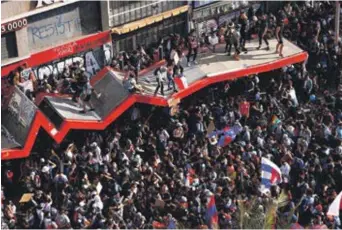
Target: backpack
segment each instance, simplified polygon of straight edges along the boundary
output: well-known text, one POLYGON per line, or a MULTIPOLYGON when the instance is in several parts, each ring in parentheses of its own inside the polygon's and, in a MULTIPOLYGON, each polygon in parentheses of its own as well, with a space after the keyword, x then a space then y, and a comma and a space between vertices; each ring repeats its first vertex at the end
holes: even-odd
POLYGON ((157 68, 156 70, 155 68, 154 75, 157 76, 159 71, 160 71, 160 68, 157 68))
POLYGON ((14 77, 15 75, 13 71, 9 73, 11 74, 8 75, 8 83, 12 85, 14 85, 14 77))

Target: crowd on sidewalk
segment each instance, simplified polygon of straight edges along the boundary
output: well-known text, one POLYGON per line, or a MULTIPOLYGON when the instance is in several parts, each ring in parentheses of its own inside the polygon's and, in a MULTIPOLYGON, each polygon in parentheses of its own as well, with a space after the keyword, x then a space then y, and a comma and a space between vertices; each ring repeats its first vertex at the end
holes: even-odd
MULTIPOLYGON (((261 213, 265 212, 269 199, 276 199, 283 190, 289 202, 277 210, 275 227, 281 227, 279 219, 287 217, 289 224, 296 227, 342 229, 341 216, 327 216, 327 208, 342 189, 342 57, 341 40, 335 44, 331 22, 334 11, 327 1, 310 4, 293 2, 284 4, 282 11, 287 19, 297 18, 297 27, 289 27, 298 45, 309 52, 308 63, 288 66, 263 76, 254 75, 232 82, 221 83, 207 88, 185 99, 179 106, 177 114, 172 117, 158 109, 158 117, 152 109, 145 113, 143 108, 135 107, 103 132, 86 132, 80 141, 73 141, 64 149, 54 146, 58 156, 43 149, 38 157, 25 159, 21 167, 20 183, 14 180, 13 169, 7 166, 2 182, 2 228, 83 228, 102 229, 201 228, 214 228, 212 213, 217 213, 217 228, 241 228, 241 202, 248 205, 254 197, 261 213), (272 186, 268 194, 260 191, 260 166, 262 157, 267 158, 280 167, 283 182, 272 186), (13 189, 19 189, 24 193, 30 193, 29 198, 19 204, 9 198, 13 189), (223 130, 235 128, 229 140, 221 141, 223 130), (207 210, 213 196, 215 200, 215 210, 207 210), (296 28, 301 28, 296 36, 296 28)), ((181 55, 183 41, 179 37, 179 43, 170 50, 168 61, 182 71, 175 59, 176 53, 181 55)), ((134 80, 134 72, 142 68, 140 63, 130 68, 134 80)), ((89 95, 93 91, 89 85, 85 91, 77 91, 81 94, 89 95)), ((115 60, 112 65, 121 67, 120 61, 115 60)), ((262 32, 259 36, 261 42, 266 34, 262 32)), ((192 46, 191 54, 196 54, 196 47, 192 46)), ((261 13, 260 20, 264 20, 266 14, 261 13)), ((66 69, 65 74, 72 74, 66 69)))

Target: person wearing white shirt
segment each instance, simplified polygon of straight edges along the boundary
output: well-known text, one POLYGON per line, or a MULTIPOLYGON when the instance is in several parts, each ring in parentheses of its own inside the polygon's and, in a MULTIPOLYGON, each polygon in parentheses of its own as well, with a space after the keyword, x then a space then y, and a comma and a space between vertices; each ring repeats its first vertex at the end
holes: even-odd
POLYGON ((288 134, 284 134, 283 137, 282 142, 286 147, 290 147, 294 142, 293 141, 289 136, 288 138, 288 134))
POLYGON ((68 216, 67 214, 66 216, 66 214, 63 210, 62 214, 58 215, 58 217, 56 219, 56 224, 57 224, 59 229, 68 228, 70 227, 70 220, 68 216))
POLYGON ((289 178, 289 174, 291 169, 290 165, 285 161, 282 163, 282 167, 281 165, 280 170, 281 172, 283 177, 289 178))
POLYGON ((215 53, 216 47, 216 46, 219 42, 219 40, 217 34, 213 31, 212 31, 209 38, 208 37, 209 42, 213 49, 214 54, 215 53))
POLYGON ((322 122, 323 131, 323 135, 326 140, 328 140, 330 137, 332 133, 330 127, 326 125, 323 123, 322 122))
POLYGON ((166 146, 167 142, 170 137, 170 136, 166 129, 162 129, 159 135, 159 139, 161 143, 165 146, 166 146))
POLYGON ((103 160, 104 162, 109 164, 112 160, 111 152, 110 152, 108 148, 108 151, 103 158, 103 160))
POLYGON ((171 51, 170 56, 170 60, 172 60, 176 66, 177 64, 178 66, 179 60, 180 60, 176 49, 174 47, 171 51))
POLYGON ((93 202, 94 202, 92 206, 92 208, 96 209, 97 207, 100 210, 104 209, 103 208, 103 203, 100 197, 96 192, 95 190, 92 194, 92 199, 89 200, 89 204, 93 202))
POLYGON ((295 108, 296 107, 298 106, 298 102, 295 89, 293 89, 295 88, 291 86, 288 92, 289 97, 290 95, 291 100, 294 104, 295 108))
POLYGON ((303 137, 309 144, 312 134, 311 129, 310 131, 309 127, 305 127, 307 128, 301 130, 299 134, 300 137, 303 137))
POLYGON ((91 144, 91 148, 92 148, 94 154, 94 158, 96 159, 95 161, 101 165, 103 164, 103 159, 101 154, 101 150, 97 143, 95 142, 91 144))

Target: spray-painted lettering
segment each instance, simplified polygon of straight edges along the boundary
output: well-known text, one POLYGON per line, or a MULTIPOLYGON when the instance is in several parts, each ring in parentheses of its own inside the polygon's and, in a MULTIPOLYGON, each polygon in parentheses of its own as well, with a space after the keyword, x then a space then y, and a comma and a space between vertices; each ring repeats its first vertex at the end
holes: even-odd
POLYGON ((81 25, 81 19, 79 18, 67 19, 63 19, 63 15, 58 15, 55 20, 51 23, 39 26, 30 26, 29 25, 28 30, 32 39, 33 43, 35 43, 53 36, 57 36, 75 32, 80 31, 82 30, 81 25))
POLYGON ((74 47, 77 46, 77 43, 75 42, 61 46, 57 47, 53 49, 58 55, 59 56, 71 55, 71 54, 75 53, 74 51, 74 47))

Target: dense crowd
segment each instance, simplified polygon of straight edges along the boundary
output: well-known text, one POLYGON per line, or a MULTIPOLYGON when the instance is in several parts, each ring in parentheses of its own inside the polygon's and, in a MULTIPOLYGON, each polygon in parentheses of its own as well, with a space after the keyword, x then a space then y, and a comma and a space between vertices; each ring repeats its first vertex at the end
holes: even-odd
MULTIPOLYGON (((89 132, 82 141, 71 142, 66 149, 55 148, 59 157, 48 152, 32 159, 26 159, 21 166, 22 179, 19 187, 23 193, 32 193, 26 201, 19 204, 10 200, 12 189, 18 189, 17 182, 13 181, 13 170, 8 168, 2 184, 2 228, 104 228, 108 229, 163 228, 208 228, 207 203, 210 196, 214 193, 219 220, 219 228, 241 228, 240 202, 249 203, 255 197, 261 214, 266 211, 268 199, 277 198, 283 190, 287 195, 288 203, 277 210, 277 218, 291 214, 290 223, 311 228, 322 226, 337 229, 342 228, 341 217, 326 216, 327 208, 342 189, 342 51, 341 40, 336 45, 332 27, 334 10, 330 2, 320 2, 310 4, 293 2, 284 4, 282 10, 289 22, 286 28, 291 34, 291 39, 308 52, 309 56, 307 63, 288 66, 263 76, 251 76, 232 82, 225 82, 208 88, 185 99, 179 106, 177 114, 171 117, 163 111, 146 110, 137 106, 103 132, 89 132), (270 193, 264 194, 259 190, 261 157, 266 157, 278 165, 282 171, 283 182, 271 188, 270 193), (207 137, 213 130, 221 130, 228 126, 238 126, 242 130, 232 143, 222 148, 218 144, 218 136, 207 137), (153 113, 159 111, 158 116, 153 113)), ((119 57, 114 64, 122 68, 119 57)), ((260 18, 265 19, 265 14, 260 18)))

